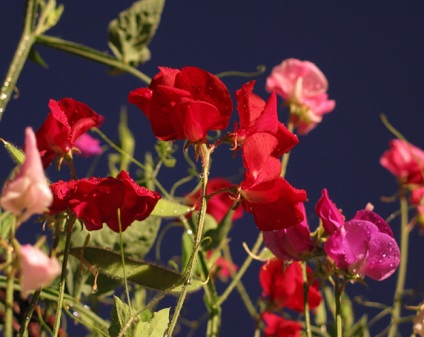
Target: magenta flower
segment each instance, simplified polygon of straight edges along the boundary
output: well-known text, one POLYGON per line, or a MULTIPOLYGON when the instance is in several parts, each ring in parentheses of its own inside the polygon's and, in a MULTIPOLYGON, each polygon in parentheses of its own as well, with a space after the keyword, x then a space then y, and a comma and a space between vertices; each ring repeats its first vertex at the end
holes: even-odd
POLYGON ((325 189, 320 200, 324 198, 325 202, 318 203, 316 209, 318 214, 324 223, 330 219, 333 227, 327 225, 326 232, 330 235, 324 246, 324 250, 328 256, 333 260, 336 266, 352 275, 360 277, 367 276, 378 281, 383 280, 395 272, 400 262, 400 251, 389 225, 377 214, 371 211, 365 210, 358 211, 353 219, 345 223, 340 213, 329 198, 325 189))
POLYGON ((49 284, 60 274, 61 270, 59 262, 56 258, 49 258, 44 252, 37 248, 30 245, 23 245, 19 250, 20 277, 21 289, 21 294, 23 298, 27 297, 30 291, 38 289, 49 284))
POLYGON ((345 221, 345 219, 341 212, 336 206, 329 198, 327 189, 323 189, 321 198, 318 201, 316 205, 316 212, 322 221, 324 229, 327 234, 331 234, 335 231, 341 226, 342 226, 345 221))
POLYGON ((310 231, 306 217, 304 204, 302 202, 299 208, 302 210, 304 217, 303 221, 291 227, 278 230, 262 232, 264 243, 268 248, 278 259, 287 260, 302 260, 308 257, 310 252, 314 249, 315 245, 310 236, 310 231))
POLYGON ((306 134, 322 121, 322 116, 327 113, 331 112, 335 107, 335 100, 328 100, 328 96, 326 93, 328 89, 328 83, 326 78, 316 65, 308 61, 301 61, 293 58, 285 60, 279 65, 273 68, 272 72, 267 79, 266 86, 266 90, 270 92, 274 91, 288 102, 287 104, 294 107, 291 111, 291 121, 298 129, 299 134, 306 134))
POLYGON ((94 138, 87 133, 85 133, 80 136, 76 141, 74 145, 80 152, 79 154, 84 157, 91 157, 100 155, 103 151, 100 145, 100 141, 99 140, 94 138))
POLYGON ((10 212, 16 216, 20 222, 24 222, 33 215, 45 212, 52 202, 53 197, 43 170, 43 166, 37 146, 35 135, 32 129, 28 127, 25 131, 25 159, 18 172, 12 180, 7 182, 4 187, 0 199, 0 204, 2 208, 10 212))

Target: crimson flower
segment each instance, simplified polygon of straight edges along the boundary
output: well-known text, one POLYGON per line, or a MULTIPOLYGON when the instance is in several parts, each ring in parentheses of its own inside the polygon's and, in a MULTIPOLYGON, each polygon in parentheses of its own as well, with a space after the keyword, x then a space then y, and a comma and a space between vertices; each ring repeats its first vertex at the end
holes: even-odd
POLYGON ((276 137, 278 143, 272 155, 278 157, 292 149, 298 142, 297 136, 288 130, 283 123, 278 121, 276 94, 273 92, 266 103, 258 96, 253 93, 253 89, 255 82, 254 80, 243 85, 241 89, 236 91, 237 109, 239 113, 240 123, 239 129, 234 132, 235 141, 238 145, 242 145, 246 138, 256 133, 268 133, 276 137))
POLYGON ((267 312, 262 313, 262 318, 266 325, 263 331, 265 337, 300 337, 301 335, 302 327, 300 323, 295 321, 289 320, 275 314, 267 312))
POLYGON ((263 232, 263 239, 266 246, 278 259, 287 260, 303 260, 309 256, 315 246, 313 241, 310 236, 310 229, 305 214, 305 208, 303 203, 301 203, 301 209, 304 215, 304 220, 297 224, 291 227, 278 230, 263 232))
MULTIPOLYGON (((212 198, 208 198, 207 205, 207 213, 211 215, 215 218, 218 223, 222 222, 221 221, 228 212, 234 203, 229 192, 225 192, 214 195, 212 198)), ((213 178, 208 181, 206 193, 209 195, 215 192, 234 185, 226 179, 222 178, 213 178)), ((198 201, 202 195, 200 189, 198 192, 190 197, 188 202, 195 205, 195 209, 200 209, 200 204, 198 201)), ((243 216, 243 209, 239 207, 234 211, 232 218, 233 220, 237 220, 243 216)))
MULTIPOLYGON (((324 227, 326 231, 330 235, 325 244, 324 249, 328 257, 330 257, 338 268, 343 270, 354 276, 361 277, 367 276, 378 281, 383 280, 395 272, 400 262, 400 251, 389 225, 377 214, 368 210, 359 210, 351 221, 344 222, 344 218, 338 210, 334 207, 319 207, 327 203, 318 203, 316 209, 323 222, 331 218, 333 219, 333 227, 324 227)), ((328 198, 329 204, 334 205, 328 197, 327 191, 323 192, 323 198, 328 198)))
MULTIPOLYGON (((267 296, 271 302, 279 308, 287 308, 299 312, 304 312, 304 292, 301 266, 299 262, 294 262, 286 267, 284 260, 272 259, 262 265, 259 276, 260 283, 263 290, 263 296, 267 296)), ((317 280, 314 280, 309 287, 308 296, 309 309, 313 309, 318 307, 322 299, 317 280)), ((310 280, 312 279, 312 269, 307 266, 307 273, 310 280)))
POLYGON ((84 221, 87 230, 97 230, 102 228, 105 222, 114 232, 119 232, 118 209, 120 210, 120 218, 123 232, 135 220, 141 221, 147 218, 153 210, 157 202, 161 198, 159 194, 136 184, 126 171, 121 171, 116 178, 109 177, 105 178, 85 178, 78 180, 72 180, 68 182, 61 181, 54 183, 50 186, 54 196, 53 204, 50 208, 50 214, 56 214, 68 210, 72 212, 80 219, 84 221))
POLYGON ((272 135, 265 133, 258 133, 251 136, 246 140, 242 149, 243 153, 243 160, 246 171, 243 181, 240 186, 240 193, 242 200, 242 204, 246 211, 253 214, 255 222, 259 229, 263 231, 277 230, 290 227, 297 224, 303 220, 303 215, 300 204, 306 200, 306 192, 303 190, 298 190, 291 186, 284 178, 280 177, 281 168, 281 164, 279 160, 271 155, 275 150, 278 144, 277 139, 272 135))
POLYGON ((191 142, 198 142, 204 140, 208 131, 225 129, 228 125, 232 110, 232 102, 229 91, 219 78, 199 68, 193 67, 185 67, 180 70, 159 66, 160 72, 154 76, 148 88, 141 88, 131 91, 128 97, 129 102, 138 106, 150 121, 153 132, 158 139, 166 141, 171 140, 187 139, 191 142))
POLYGON ((424 178, 423 174, 424 168, 424 151, 408 142, 398 139, 390 140, 390 148, 384 152, 380 159, 380 164, 392 173, 401 183, 408 184, 424 184, 424 178))
POLYGON ((72 155, 72 150, 78 138, 85 133, 91 128, 100 126, 104 119, 103 117, 95 112, 85 104, 70 98, 64 98, 58 101, 50 100, 49 103, 50 113, 40 128, 36 133, 37 142, 44 168, 48 167, 56 156, 64 157, 72 155))

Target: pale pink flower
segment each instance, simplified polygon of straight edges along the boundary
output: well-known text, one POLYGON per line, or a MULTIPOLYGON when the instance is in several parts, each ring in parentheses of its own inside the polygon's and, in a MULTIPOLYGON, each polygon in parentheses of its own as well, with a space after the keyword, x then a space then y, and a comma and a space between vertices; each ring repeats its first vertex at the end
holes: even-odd
POLYGON ((331 112, 335 107, 335 100, 328 100, 327 89, 328 91, 328 83, 325 76, 316 65, 308 61, 302 61, 292 58, 283 61, 281 64, 273 68, 272 72, 267 79, 266 86, 267 91, 271 92, 274 91, 285 100, 291 108, 291 120, 298 129, 299 134, 306 134, 322 121, 322 116, 327 113, 331 112))
POLYGON ((4 209, 10 212, 16 216, 20 222, 26 221, 30 217, 35 214, 41 214, 51 205, 53 198, 46 178, 44 174, 43 168, 39 152, 37 148, 36 139, 32 128, 28 127, 25 131, 25 159, 18 172, 12 180, 7 182, 4 187, 0 199, 0 206, 4 209))
POLYGON ((55 257, 49 258, 42 250, 30 245, 22 245, 19 251, 20 277, 21 289, 21 294, 23 298, 27 297, 30 291, 35 290, 48 285, 61 273, 61 267, 59 262, 55 257))
POLYGON ((80 136, 76 141, 74 145, 80 152, 79 154, 84 157, 89 157, 96 156, 102 154, 103 151, 100 145, 100 140, 96 139, 89 135, 90 134, 85 133, 80 136))
POLYGON ((420 335, 418 336, 424 337, 424 305, 421 305, 419 312, 418 312, 416 317, 413 320, 413 329, 414 333, 420 335))

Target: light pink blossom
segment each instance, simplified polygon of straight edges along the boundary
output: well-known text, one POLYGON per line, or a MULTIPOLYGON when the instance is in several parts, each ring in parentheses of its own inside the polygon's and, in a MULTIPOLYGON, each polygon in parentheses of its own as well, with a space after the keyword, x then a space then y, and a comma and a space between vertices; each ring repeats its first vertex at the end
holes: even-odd
POLYGON ((30 245, 22 245, 19 251, 21 293, 23 298, 27 297, 30 291, 35 290, 48 285, 60 274, 61 270, 59 262, 56 258, 49 258, 42 250, 30 245))
POLYGON ((272 72, 267 79, 266 86, 267 91, 271 92, 274 91, 285 100, 291 108, 291 121, 298 129, 299 134, 306 134, 322 121, 322 116, 327 113, 331 112, 335 107, 335 101, 328 99, 327 91, 328 89, 328 82, 325 76, 316 65, 308 61, 302 61, 292 58, 283 61, 281 64, 273 68, 272 72))
POLYGON ((43 168, 36 142, 36 138, 32 129, 29 126, 25 131, 25 159, 18 172, 12 180, 7 182, 4 187, 0 199, 0 204, 2 208, 10 212, 16 216, 20 222, 26 221, 30 217, 35 214, 40 214, 44 212, 52 202, 53 198, 46 178, 44 174, 43 168))
POLYGON ((87 133, 85 133, 80 136, 76 141, 74 145, 80 152, 79 154, 84 157, 89 157, 96 156, 102 154, 103 151, 100 145, 100 141, 99 140, 94 138, 87 133))

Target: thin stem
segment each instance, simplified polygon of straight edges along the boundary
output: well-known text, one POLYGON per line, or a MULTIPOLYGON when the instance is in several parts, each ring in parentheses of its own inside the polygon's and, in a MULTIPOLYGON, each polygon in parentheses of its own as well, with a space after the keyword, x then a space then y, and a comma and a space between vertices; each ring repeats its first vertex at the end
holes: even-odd
POLYGON ((23 316, 23 318, 20 323, 20 329, 17 335, 17 337, 23 337, 26 331, 34 310, 40 295, 42 289, 41 288, 37 290, 36 290, 32 296, 31 300, 23 316))
POLYGON ((227 71, 216 74, 216 77, 220 78, 232 76, 241 77, 254 77, 258 76, 262 74, 266 71, 266 66, 264 65, 258 65, 257 67, 257 71, 253 72, 232 71, 227 71))
POLYGON ((128 285, 126 270, 125 258, 124 249, 123 237, 122 233, 122 229, 121 216, 120 210, 119 208, 117 212, 119 229, 120 249, 121 255, 122 267, 124 279, 125 290, 129 308, 130 308, 130 312, 132 312, 131 298, 130 297, 128 285))
POLYGON ((341 299, 344 287, 343 284, 339 286, 339 276, 336 274, 334 279, 335 283, 334 289, 335 295, 336 321, 336 325, 337 337, 343 337, 342 334, 343 329, 342 325, 341 306, 341 299))
MULTIPOLYGON (((280 176, 283 177, 285 177, 289 160, 290 156, 290 152, 286 152, 282 157, 281 164, 282 162, 281 168, 281 172, 280 176)), ((293 132, 294 126, 290 118, 287 125, 287 129, 291 132, 293 132)))
POLYGON ((400 254, 400 262, 398 271, 396 288, 394 296, 394 303, 392 313, 392 317, 388 337, 393 337, 397 335, 398 325, 401 313, 402 297, 403 295, 407 269, 408 250, 409 240, 408 215, 408 202, 406 197, 405 190, 401 187, 400 194, 401 227, 400 254))
POLYGON ((29 0, 27 1, 23 33, 19 42, 5 79, 0 90, 0 121, 2 117, 6 107, 16 87, 16 84, 20 74, 26 61, 31 48, 35 41, 35 36, 33 33, 32 28, 35 12, 36 0, 29 0))
POLYGON ((175 311, 169 324, 167 332, 167 336, 172 336, 177 321, 187 294, 187 287, 190 283, 197 263, 199 249, 203 233, 204 223, 207 207, 206 193, 208 180, 210 161, 210 151, 205 144, 200 144, 199 149, 202 160, 202 172, 201 176, 202 186, 202 194, 199 217, 197 227, 195 239, 193 243, 193 256, 187 267, 185 274, 185 281, 176 306, 175 311))
MULTIPOLYGON (((253 256, 249 254, 241 267, 235 276, 230 284, 226 289, 222 295, 220 297, 217 303, 219 305, 226 301, 228 297, 236 286, 250 265, 253 260, 253 256)), ((257 254, 262 244, 263 240, 262 233, 260 233, 256 241, 252 250, 253 255, 257 254)))
POLYGON ((13 221, 10 229, 9 238, 9 245, 6 251, 6 262, 8 263, 7 272, 6 296, 5 301, 5 337, 13 337, 13 312, 14 290, 14 283, 16 268, 13 260, 15 248, 13 245, 15 238, 16 216, 13 221))
POLYGON ((57 305, 55 322, 54 324, 53 337, 57 337, 59 332, 61 320, 63 302, 65 289, 66 278, 67 264, 69 256, 71 241, 72 232, 75 221, 75 219, 70 219, 67 228, 66 238, 64 252, 63 256, 62 267, 59 284, 59 295, 57 299, 57 305))
POLYGON ((312 337, 310 316, 308 299, 309 285, 307 271, 307 264, 305 261, 300 263, 302 271, 303 284, 304 306, 305 324, 305 328, 307 337, 312 337))
POLYGON ((45 46, 69 53, 106 65, 113 67, 128 73, 136 77, 147 84, 150 84, 151 78, 146 75, 130 65, 123 62, 110 55, 82 45, 72 42, 55 37, 50 36, 46 35, 39 35, 36 39, 37 43, 45 46))

